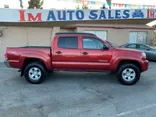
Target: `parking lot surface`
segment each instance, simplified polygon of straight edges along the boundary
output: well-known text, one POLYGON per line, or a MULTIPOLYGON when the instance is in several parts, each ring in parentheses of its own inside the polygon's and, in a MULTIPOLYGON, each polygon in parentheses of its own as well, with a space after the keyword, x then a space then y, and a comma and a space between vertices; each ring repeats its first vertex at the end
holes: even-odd
POLYGON ((0 64, 0 117, 156 117, 156 63, 150 61, 149 70, 143 73, 139 82, 135 85, 131 86, 127 86, 121 85, 113 74, 107 73, 97 73, 75 72, 55 72, 49 76, 45 82, 37 85, 33 84, 29 84, 25 79, 20 77, 20 73, 18 73, 16 69, 7 68, 2 64, 0 64))

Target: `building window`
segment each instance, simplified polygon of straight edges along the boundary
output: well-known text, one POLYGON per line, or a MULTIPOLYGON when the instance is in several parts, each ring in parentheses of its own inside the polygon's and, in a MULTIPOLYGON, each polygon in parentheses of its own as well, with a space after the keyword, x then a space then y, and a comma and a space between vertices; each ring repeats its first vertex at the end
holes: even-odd
POLYGON ((88 33, 92 33, 96 35, 98 37, 104 40, 107 40, 107 31, 103 31, 95 30, 85 30, 84 32, 88 33))
POLYGON ((147 39, 148 33, 149 32, 145 31, 140 32, 142 31, 138 31, 136 32, 130 32, 129 37, 129 43, 141 43, 146 44, 147 43, 147 39))

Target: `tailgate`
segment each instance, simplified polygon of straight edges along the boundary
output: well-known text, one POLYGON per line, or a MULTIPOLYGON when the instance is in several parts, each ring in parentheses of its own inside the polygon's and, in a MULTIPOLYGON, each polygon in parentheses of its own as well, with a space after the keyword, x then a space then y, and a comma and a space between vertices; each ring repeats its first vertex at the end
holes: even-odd
POLYGON ((23 65, 25 59, 28 58, 41 58, 46 57, 46 60, 47 58, 50 62, 51 60, 51 48, 49 47, 43 47, 39 46, 39 47, 37 46, 33 47, 35 46, 31 47, 33 46, 29 47, 31 46, 27 47, 9 47, 6 49, 5 58, 6 59, 5 62, 4 62, 7 67, 9 66, 14 68, 18 68, 21 69, 23 65))

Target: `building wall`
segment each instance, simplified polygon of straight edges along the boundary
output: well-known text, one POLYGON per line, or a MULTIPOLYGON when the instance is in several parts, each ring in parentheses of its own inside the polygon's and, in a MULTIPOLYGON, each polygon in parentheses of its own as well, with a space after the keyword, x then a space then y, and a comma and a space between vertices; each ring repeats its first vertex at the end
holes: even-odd
MULTIPOLYGON (((99 26, 94 26, 97 28, 89 27, 91 25, 87 25, 87 26, 84 27, 86 28, 79 26, 81 27, 77 27, 76 31, 79 32, 85 32, 83 31, 88 30, 103 31, 107 31, 107 40, 108 40, 118 45, 121 45, 128 42, 129 40, 129 35, 131 31, 135 31, 133 32, 140 31, 146 31, 148 32, 147 43, 151 45, 152 43, 152 41, 154 37, 154 30, 146 29, 148 27, 146 27, 142 25, 143 26, 139 26, 137 27, 140 28, 141 29, 133 29, 133 24, 128 27, 132 27, 131 29, 129 28, 130 29, 126 29, 118 28, 120 29, 111 28, 107 28, 107 27, 105 24, 106 28, 102 28, 99 26)), ((122 27, 127 26, 125 25, 121 25, 123 26, 119 25, 122 27)), ((136 27, 138 26, 136 26, 134 26, 136 27)))
POLYGON ((103 28, 79 28, 78 30, 82 32, 84 32, 86 30, 90 30, 103 31, 107 31, 107 40, 108 40, 118 45, 125 43, 127 43, 129 36, 129 32, 127 30, 123 29, 117 29, 103 28))
POLYGON ((108 40, 118 45, 120 45, 128 42, 129 36, 129 32, 127 30, 123 29, 117 29, 119 30, 115 29, 109 29, 108 32, 108 40))
POLYGON ((75 30, 71 29, 60 28, 60 32, 75 32, 75 30))

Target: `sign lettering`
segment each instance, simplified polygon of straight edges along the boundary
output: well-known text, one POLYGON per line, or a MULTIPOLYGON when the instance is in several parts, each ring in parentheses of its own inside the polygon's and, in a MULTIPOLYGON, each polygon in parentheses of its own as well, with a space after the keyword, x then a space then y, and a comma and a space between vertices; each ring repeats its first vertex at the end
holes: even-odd
POLYGON ((32 15, 32 13, 29 13, 25 14, 25 10, 19 10, 20 16, 20 22, 22 22, 26 21, 26 20, 30 22, 33 21, 42 21, 42 13, 37 13, 36 16, 32 15), (25 17, 26 14, 28 19, 26 19, 26 15, 25 17))
POLYGON ((156 18, 156 10, 150 10, 146 11, 149 12, 147 14, 147 18, 156 18))
POLYGON ((42 13, 37 13, 36 17, 34 16, 30 13, 28 13, 28 21, 42 21, 41 17, 42 13))

